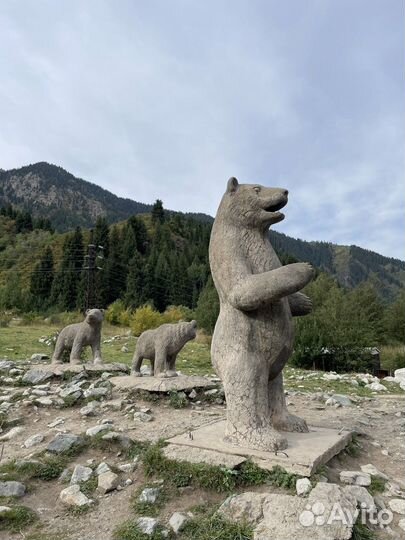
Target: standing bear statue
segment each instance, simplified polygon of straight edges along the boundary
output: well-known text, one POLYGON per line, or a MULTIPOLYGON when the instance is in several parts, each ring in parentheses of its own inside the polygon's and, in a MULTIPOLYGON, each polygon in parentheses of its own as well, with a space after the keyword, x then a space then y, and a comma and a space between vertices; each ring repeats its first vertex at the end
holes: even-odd
POLYGON ((285 218, 279 211, 288 202, 288 191, 280 188, 268 188, 260 185, 239 184, 236 178, 231 178, 217 212, 211 235, 209 253, 212 276, 220 298, 220 312, 214 331, 211 350, 212 362, 223 383, 227 405, 227 416, 225 440, 242 447, 270 451, 287 448, 287 439, 279 432, 286 431, 308 432, 305 420, 291 414, 287 410, 284 392, 282 371, 292 352, 294 335, 292 317, 307 314, 313 309, 310 299, 299 291, 312 280, 314 271, 310 264, 301 262, 282 266, 270 242, 269 227, 285 218))
POLYGON ((103 318, 103 311, 98 309, 90 309, 86 311, 86 316, 84 322, 69 325, 62 329, 57 339, 52 360, 52 364, 63 364, 62 356, 65 350, 70 351, 70 363, 75 364, 79 363, 83 347, 90 346, 92 350, 94 364, 101 364, 102 362, 100 341, 101 343, 101 329, 103 318))
POLYGON ((139 337, 136 346, 131 374, 135 376, 141 376, 141 367, 143 359, 148 359, 151 363, 151 375, 158 377, 176 377, 175 364, 177 355, 187 342, 196 337, 197 322, 194 320, 190 322, 180 322, 176 324, 164 324, 157 328, 143 332, 139 337))

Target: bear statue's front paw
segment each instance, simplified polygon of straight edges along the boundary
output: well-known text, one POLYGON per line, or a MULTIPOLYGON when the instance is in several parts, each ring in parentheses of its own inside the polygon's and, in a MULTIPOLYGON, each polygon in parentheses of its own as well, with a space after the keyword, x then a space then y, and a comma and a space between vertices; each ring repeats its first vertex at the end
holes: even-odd
POLYGON ((295 272, 299 287, 302 288, 310 282, 313 278, 315 274, 315 270, 311 264, 306 262, 301 262, 299 263, 294 263, 290 266, 293 266, 295 272))
POLYGON ((166 372, 158 372, 157 374, 156 372, 154 376, 160 378, 167 378, 168 376, 166 372))
POLYGON ((70 364, 72 365, 76 365, 81 364, 81 360, 79 359, 70 359, 70 364))
POLYGON ((95 359, 94 360, 94 365, 102 365, 103 363, 103 362, 102 358, 97 358, 95 359))
POLYGON ((51 365, 62 365, 63 363, 63 361, 59 359, 52 359, 51 365))
POLYGON ((138 377, 142 377, 142 373, 140 371, 132 370, 131 371, 131 376, 138 377))
POLYGON ((166 370, 166 376, 170 378, 177 377, 178 375, 176 371, 172 370, 168 370, 167 372, 166 370))
POLYGON ((276 429, 281 431, 294 432, 298 432, 305 433, 309 431, 307 424, 305 420, 297 416, 288 413, 278 418, 272 418, 273 424, 276 429))
POLYGON ((303 294, 302 293, 302 297, 300 299, 300 311, 304 314, 308 314, 312 312, 313 306, 312 302, 310 298, 303 294))

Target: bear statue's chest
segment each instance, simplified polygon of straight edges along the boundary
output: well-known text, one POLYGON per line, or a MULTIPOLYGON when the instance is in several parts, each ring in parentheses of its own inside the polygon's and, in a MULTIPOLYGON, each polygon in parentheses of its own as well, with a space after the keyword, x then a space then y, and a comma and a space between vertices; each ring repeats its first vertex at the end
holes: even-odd
POLYGON ((281 264, 271 244, 267 233, 263 235, 255 233, 248 233, 245 235, 243 248, 244 250, 245 259, 249 266, 252 273, 256 274, 269 271, 280 267, 281 264))

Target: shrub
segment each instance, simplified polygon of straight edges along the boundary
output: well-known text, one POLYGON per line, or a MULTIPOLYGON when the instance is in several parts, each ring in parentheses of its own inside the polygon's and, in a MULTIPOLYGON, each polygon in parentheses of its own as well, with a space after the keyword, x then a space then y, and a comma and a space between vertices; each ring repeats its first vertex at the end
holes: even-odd
POLYGON ((151 306, 147 304, 138 308, 137 308, 132 317, 131 322, 131 328, 135 336, 139 336, 143 332, 150 329, 156 328, 165 322, 164 317, 161 313, 157 311, 151 306))
POLYGON ((111 304, 108 308, 105 313, 105 318, 110 324, 128 326, 130 325, 131 317, 131 313, 129 309, 125 307, 125 303, 121 300, 117 300, 111 304))
POLYGON ((165 323, 176 323, 182 321, 189 321, 193 320, 194 315, 193 311, 189 308, 185 306, 171 306, 167 307, 167 308, 163 314, 163 319, 165 323))

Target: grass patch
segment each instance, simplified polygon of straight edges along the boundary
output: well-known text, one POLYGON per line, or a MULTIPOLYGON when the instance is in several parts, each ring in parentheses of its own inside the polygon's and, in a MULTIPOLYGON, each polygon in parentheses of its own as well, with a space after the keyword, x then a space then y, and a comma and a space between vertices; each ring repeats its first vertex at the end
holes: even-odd
POLYGON ((169 405, 175 409, 179 409, 186 408, 189 404, 187 397, 184 392, 171 391, 169 394, 169 405))
POLYGON ((0 473, 2 473, 2 479, 5 480, 28 481, 31 479, 38 479, 48 481, 58 478, 66 467, 69 461, 67 456, 44 454, 41 457, 41 461, 28 460, 19 462, 14 460, 0 466, 0 473))
POLYGON ((170 531, 168 535, 163 533, 162 529, 158 527, 153 536, 148 536, 142 533, 138 528, 136 520, 129 520, 118 527, 113 534, 113 540, 161 540, 164 538, 184 540, 251 540, 253 536, 252 528, 244 524, 232 523, 224 519, 220 515, 213 514, 199 516, 189 521, 184 528, 179 534, 175 535, 170 531))
POLYGON ((359 521, 357 521, 354 525, 351 538, 350 540, 376 540, 376 537, 373 531, 359 521))
POLYGON ((140 516, 156 517, 159 513, 164 504, 169 500, 170 496, 170 491, 167 487, 155 485, 145 485, 140 488, 132 495, 131 500, 131 505, 136 514, 140 516), (160 490, 158 497, 154 503, 140 502, 139 499, 141 492, 146 488, 159 488, 160 490))
POLYGON ((18 505, 11 508, 9 512, 2 514, 0 521, 0 530, 7 530, 11 532, 18 532, 22 530, 33 523, 38 520, 38 516, 34 511, 27 507, 18 505))
POLYGON ((98 485, 98 477, 96 476, 92 476, 89 480, 80 483, 80 489, 89 499, 96 490, 98 485))
POLYGON ((369 487, 367 488, 370 493, 370 494, 374 495, 376 494, 384 491, 387 482, 388 481, 383 478, 378 476, 372 476, 371 479, 371 483, 369 487))
POLYGON ((239 487, 267 484, 291 490, 295 489, 296 480, 300 477, 287 472, 279 466, 274 467, 271 471, 263 470, 250 461, 244 462, 238 470, 205 464, 173 461, 165 457, 162 451, 162 445, 159 443, 151 446, 144 452, 143 461, 146 476, 158 476, 164 480, 167 485, 178 487, 192 486, 222 493, 228 493, 239 487))
POLYGON ((356 435, 354 434, 351 441, 348 443, 344 451, 344 453, 350 456, 355 458, 360 456, 362 447, 356 435))

